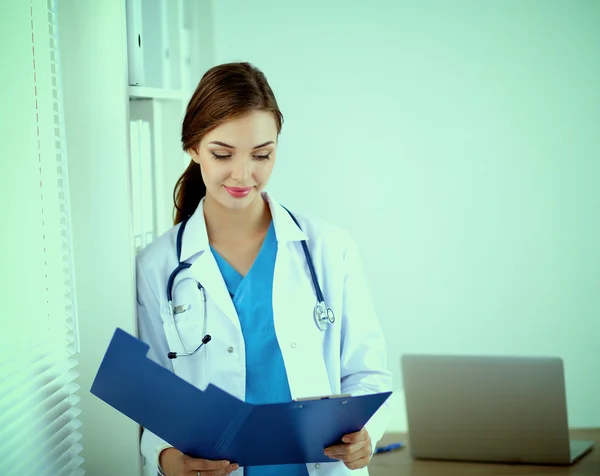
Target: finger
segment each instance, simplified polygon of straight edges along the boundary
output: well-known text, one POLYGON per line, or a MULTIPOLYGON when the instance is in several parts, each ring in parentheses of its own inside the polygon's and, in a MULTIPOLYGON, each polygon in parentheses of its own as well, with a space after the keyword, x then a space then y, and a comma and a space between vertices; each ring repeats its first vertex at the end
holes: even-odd
POLYGON ((367 457, 363 457, 351 462, 344 462, 344 463, 347 468, 352 470, 359 469, 363 468, 368 465, 370 459, 367 455, 367 457))
POLYGON ((360 431, 344 435, 342 439, 343 443, 353 443, 366 440, 368 436, 368 434, 367 430, 363 427, 360 431))
POLYGON ((239 470, 239 465, 236 463, 231 463, 227 469, 226 467, 226 474, 228 475, 232 473, 232 472, 237 470, 238 468, 239 470))
POLYGON ((352 455, 358 452, 365 446, 364 442, 360 442, 356 443, 343 445, 336 445, 329 448, 324 451, 327 456, 333 456, 335 457, 352 455))
POLYGON ((345 462, 352 462, 365 457, 370 457, 371 453, 371 446, 365 442, 361 442, 361 443, 350 445, 346 447, 339 450, 330 451, 326 451, 325 455, 332 459, 339 460, 345 462))
MULTIPOLYGON (((200 476, 226 476, 230 474, 239 468, 239 465, 234 463, 230 463, 227 467, 221 469, 200 471, 200 476)), ((197 476, 198 472, 194 469, 191 473, 191 476, 197 476)))
POLYGON ((190 458, 186 459, 184 468, 189 471, 217 471, 222 471, 230 465, 230 461, 216 460, 216 461, 201 459, 190 458))
MULTIPOLYGON (((229 466, 223 469, 214 470, 200 471, 200 476, 226 476, 230 474, 234 471, 238 469, 240 467, 236 464, 230 464, 229 466)), ((191 476, 197 476, 197 472, 193 472, 192 471, 191 476)))

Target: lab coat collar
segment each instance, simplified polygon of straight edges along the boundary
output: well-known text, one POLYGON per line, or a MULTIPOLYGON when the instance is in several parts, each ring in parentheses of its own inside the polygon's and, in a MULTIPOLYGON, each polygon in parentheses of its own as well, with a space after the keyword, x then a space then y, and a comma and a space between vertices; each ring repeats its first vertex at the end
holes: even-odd
MULTIPOLYGON (((190 218, 186 226, 182 240, 181 261, 185 261, 197 254, 210 249, 204 213, 203 211, 204 201, 204 197, 194 213, 190 218)), ((295 223, 285 208, 275 201, 272 196, 266 192, 262 192, 262 197, 269 205, 273 219, 273 222, 278 243, 290 242, 308 240, 307 236, 295 223)))
POLYGON ((301 241, 307 241, 308 237, 294 221, 286 209, 274 200, 273 197, 266 192, 263 192, 263 199, 265 199, 269 205, 273 219, 273 222, 278 243, 301 241))

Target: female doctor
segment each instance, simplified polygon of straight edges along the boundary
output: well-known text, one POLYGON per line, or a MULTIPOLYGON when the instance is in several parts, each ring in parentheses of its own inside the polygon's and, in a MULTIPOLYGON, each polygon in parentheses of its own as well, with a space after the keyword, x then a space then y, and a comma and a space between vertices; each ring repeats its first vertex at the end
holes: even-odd
MULTIPOLYGON (((192 160, 175 187, 176 225, 152 243, 137 257, 138 337, 150 346, 149 357, 202 390, 211 383, 240 399, 254 403, 275 403, 305 397, 346 393, 356 395, 389 391, 392 377, 387 368, 385 343, 363 274, 356 246, 344 229, 289 212, 264 191, 276 162, 278 137, 284 120, 272 91, 263 73, 248 63, 232 63, 214 67, 203 76, 188 105, 182 128, 182 145, 192 160), (316 308, 317 301, 325 301, 325 308, 316 308), (312 265, 303 248, 307 244, 312 265)), ((273 476, 366 474, 375 445, 386 429, 385 403, 361 431, 344 436, 342 442, 323 451, 336 462, 329 463, 239 468, 234 462, 191 458, 144 429, 140 443, 148 474, 174 476, 224 475, 273 476)), ((306 193, 315 193, 307 183, 306 193)), ((176 400, 164 404, 177 405, 176 400)))

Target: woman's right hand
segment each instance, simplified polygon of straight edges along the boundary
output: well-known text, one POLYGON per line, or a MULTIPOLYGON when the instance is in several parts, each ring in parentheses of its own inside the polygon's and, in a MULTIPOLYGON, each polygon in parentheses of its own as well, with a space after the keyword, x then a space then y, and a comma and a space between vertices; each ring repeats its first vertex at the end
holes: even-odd
POLYGON ((175 448, 167 448, 160 453, 159 462, 166 476, 219 476, 228 475, 240 467, 236 464, 232 464, 227 461, 215 461, 203 459, 193 458, 184 454, 175 448))

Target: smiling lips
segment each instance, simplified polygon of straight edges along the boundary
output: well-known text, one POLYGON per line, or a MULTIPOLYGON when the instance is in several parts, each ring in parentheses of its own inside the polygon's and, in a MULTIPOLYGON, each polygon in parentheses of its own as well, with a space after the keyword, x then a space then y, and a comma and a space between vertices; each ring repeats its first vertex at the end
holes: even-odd
POLYGON ((246 188, 232 187, 224 186, 225 190, 232 196, 235 198, 242 198, 248 195, 252 189, 254 187, 244 187, 246 188))

